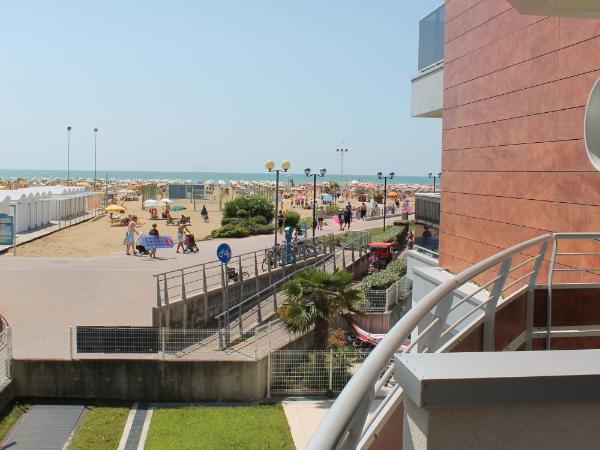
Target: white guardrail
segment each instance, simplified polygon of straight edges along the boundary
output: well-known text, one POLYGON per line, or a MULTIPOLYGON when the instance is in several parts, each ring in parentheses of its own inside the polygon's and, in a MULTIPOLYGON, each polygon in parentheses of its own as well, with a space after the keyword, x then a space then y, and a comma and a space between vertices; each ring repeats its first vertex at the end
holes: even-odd
MULTIPOLYGON (((552 327, 551 314, 553 278, 563 274, 563 280, 569 280, 573 272, 580 272, 581 278, 587 281, 593 279, 595 283, 580 283, 580 285, 599 285, 600 268, 592 266, 574 267, 574 263, 589 257, 598 259, 600 252, 557 251, 559 242, 565 240, 590 240, 599 245, 600 233, 579 233, 545 234, 518 244, 485 259, 448 279, 414 305, 374 349, 340 394, 310 440, 306 448, 312 450, 367 448, 384 425, 390 415, 403 400, 402 389, 397 385, 390 383, 394 367, 389 363, 394 355, 412 334, 412 342, 401 352, 443 352, 460 339, 469 318, 474 323, 483 322, 483 351, 493 351, 495 315, 499 301, 510 295, 527 292, 526 349, 530 351, 533 332, 533 308, 534 292, 543 261, 548 263, 546 348, 550 349, 550 339, 552 327), (376 393, 381 392, 385 386, 387 393, 367 422, 367 416, 376 393), (469 294, 457 301, 452 293, 469 284, 469 294), (550 258, 544 260, 548 246, 552 246, 550 258)), ((574 248, 590 248, 571 243, 570 250, 574 248)))

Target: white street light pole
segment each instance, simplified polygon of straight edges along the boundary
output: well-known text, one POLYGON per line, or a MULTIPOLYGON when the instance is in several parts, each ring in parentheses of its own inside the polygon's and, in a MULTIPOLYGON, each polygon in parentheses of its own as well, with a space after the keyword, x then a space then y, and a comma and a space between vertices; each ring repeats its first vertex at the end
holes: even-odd
POLYGON ((336 148, 336 152, 340 157, 340 176, 343 176, 344 173, 343 168, 343 162, 345 154, 347 154, 348 150, 349 149, 342 148, 338 148, 337 150, 336 148))
POLYGON ((70 136, 72 127, 68 125, 67 130, 67 185, 70 185, 70 136))

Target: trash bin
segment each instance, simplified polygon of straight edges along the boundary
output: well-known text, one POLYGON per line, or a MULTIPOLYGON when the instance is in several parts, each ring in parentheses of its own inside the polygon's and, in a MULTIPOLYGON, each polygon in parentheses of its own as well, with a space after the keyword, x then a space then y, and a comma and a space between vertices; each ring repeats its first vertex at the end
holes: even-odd
POLYGON ((408 220, 408 214, 407 212, 403 212, 401 216, 401 219, 405 221, 408 220))

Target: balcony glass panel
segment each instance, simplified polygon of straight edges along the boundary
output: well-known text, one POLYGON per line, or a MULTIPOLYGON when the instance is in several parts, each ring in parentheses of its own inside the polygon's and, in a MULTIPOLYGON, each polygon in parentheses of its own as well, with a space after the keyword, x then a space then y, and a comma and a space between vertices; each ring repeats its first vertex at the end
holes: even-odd
POLYGON ((418 63, 418 69, 421 70, 443 60, 444 56, 444 19, 445 21, 444 4, 419 21, 419 40, 418 63))

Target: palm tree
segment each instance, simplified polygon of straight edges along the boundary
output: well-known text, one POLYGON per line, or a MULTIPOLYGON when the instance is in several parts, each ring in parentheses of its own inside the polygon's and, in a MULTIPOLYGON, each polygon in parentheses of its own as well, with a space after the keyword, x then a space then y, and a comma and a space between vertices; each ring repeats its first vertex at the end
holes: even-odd
POLYGON ((298 273, 284 285, 283 289, 288 298, 280 308, 278 312, 289 332, 297 333, 305 333, 314 327, 314 349, 327 349, 330 322, 340 315, 351 313, 363 314, 359 304, 362 297, 361 291, 352 287, 353 276, 345 270, 338 270, 332 274, 315 268, 309 268, 298 273))

